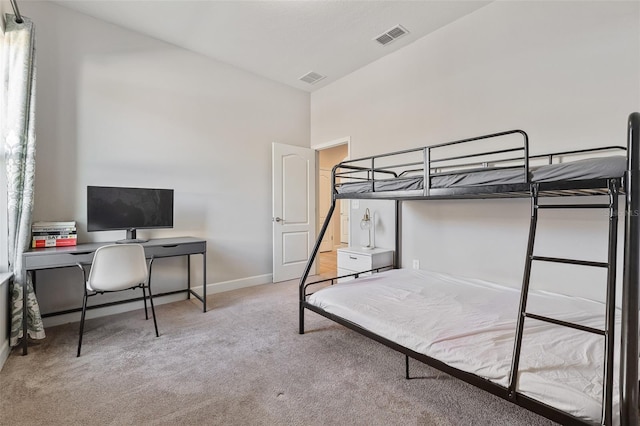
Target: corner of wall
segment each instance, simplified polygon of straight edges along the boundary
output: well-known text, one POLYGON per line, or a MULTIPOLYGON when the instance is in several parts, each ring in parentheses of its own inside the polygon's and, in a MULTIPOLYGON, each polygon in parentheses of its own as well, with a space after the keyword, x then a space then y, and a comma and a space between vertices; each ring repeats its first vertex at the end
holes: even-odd
POLYGON ((1 345, 0 348, 0 371, 1 371, 5 363, 8 358, 10 352, 9 341, 7 338, 1 345))
POLYGON ((11 278, 11 274, 0 274, 0 371, 2 368, 10 353, 9 338, 9 324, 8 320, 9 306, 9 282, 11 278))
POLYGON ((0 0, 0 35, 4 35, 6 25, 5 20, 5 13, 8 9, 6 5, 6 0, 0 0))

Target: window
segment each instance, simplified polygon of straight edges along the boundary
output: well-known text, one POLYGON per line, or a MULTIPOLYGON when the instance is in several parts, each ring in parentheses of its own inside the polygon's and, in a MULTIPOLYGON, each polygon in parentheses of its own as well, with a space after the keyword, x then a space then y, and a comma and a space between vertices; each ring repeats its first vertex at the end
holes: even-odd
POLYGON ((7 214, 8 210, 7 201, 7 191, 6 170, 4 160, 4 141, 0 141, 0 231, 0 272, 6 272, 8 269, 8 231, 7 214))
MULTIPOLYGON (((0 272, 4 272, 8 271, 8 230, 7 215, 8 211, 7 198, 7 186, 6 171, 4 155, 4 130, 2 127, 2 121, 0 118, 0 272)), ((0 61, 0 115, 4 115, 3 109, 5 104, 4 99, 6 99, 6 90, 3 83, 5 70, 3 66, 3 61, 0 61)), ((0 28, 0 57, 3 57, 4 41, 4 28, 0 28)))

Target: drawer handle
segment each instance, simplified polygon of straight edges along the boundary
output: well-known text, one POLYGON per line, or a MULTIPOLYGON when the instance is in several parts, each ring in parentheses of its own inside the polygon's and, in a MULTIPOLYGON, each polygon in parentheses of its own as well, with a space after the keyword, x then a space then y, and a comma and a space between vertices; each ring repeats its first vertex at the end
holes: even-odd
POLYGON ((177 244, 172 244, 174 245, 164 245, 161 247, 166 248, 174 248, 178 246, 177 244))
POLYGON ((86 251, 88 252, 72 252, 67 254, 70 254, 75 256, 76 255, 85 255, 92 254, 95 252, 91 251, 86 251))
POLYGON ((349 256, 349 258, 353 260, 357 260, 358 258, 354 256, 349 256))

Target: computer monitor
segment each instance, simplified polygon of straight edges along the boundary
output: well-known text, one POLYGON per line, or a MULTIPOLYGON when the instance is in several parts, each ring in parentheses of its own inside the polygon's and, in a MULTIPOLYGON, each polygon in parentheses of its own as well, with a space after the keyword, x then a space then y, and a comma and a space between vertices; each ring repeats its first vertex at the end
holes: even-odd
POLYGON ((87 229, 89 231, 127 230, 126 240, 116 241, 121 243, 132 242, 146 242, 136 238, 136 229, 173 228, 173 189, 134 188, 122 187, 87 186, 87 229))

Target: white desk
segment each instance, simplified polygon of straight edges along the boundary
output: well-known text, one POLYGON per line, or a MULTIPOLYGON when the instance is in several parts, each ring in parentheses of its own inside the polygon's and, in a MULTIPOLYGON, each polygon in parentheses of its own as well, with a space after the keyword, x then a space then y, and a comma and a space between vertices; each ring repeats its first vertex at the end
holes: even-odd
MULTIPOLYGON (((160 296, 182 292, 187 292, 188 298, 192 295, 203 303, 203 312, 206 312, 206 240, 192 237, 153 239, 141 244, 145 250, 146 258, 156 258, 182 256, 187 256, 188 266, 187 289, 154 295, 160 296), (194 292, 191 288, 190 256, 194 254, 201 254, 203 258, 203 295, 201 296, 194 292)), ((36 271, 41 270, 68 267, 74 267, 78 264, 91 264, 96 249, 104 245, 111 244, 112 242, 93 243, 81 244, 74 246, 31 249, 23 254, 23 266, 25 279, 28 272, 32 272, 32 279, 35 289, 36 279, 36 271)), ((23 334, 22 345, 23 355, 27 355, 27 344, 26 297, 23 297, 23 304, 22 308, 23 316, 23 334)), ((129 299, 113 303, 92 306, 91 308, 129 302, 136 299, 129 299)), ((52 313, 45 316, 50 316, 78 311, 82 308, 78 308, 61 312, 52 313)), ((26 278, 23 284, 23 295, 26 295, 26 278)))

